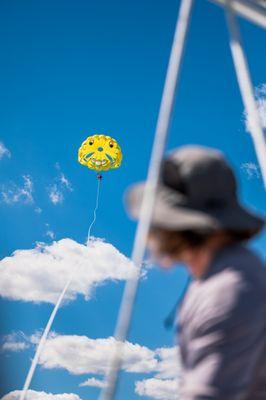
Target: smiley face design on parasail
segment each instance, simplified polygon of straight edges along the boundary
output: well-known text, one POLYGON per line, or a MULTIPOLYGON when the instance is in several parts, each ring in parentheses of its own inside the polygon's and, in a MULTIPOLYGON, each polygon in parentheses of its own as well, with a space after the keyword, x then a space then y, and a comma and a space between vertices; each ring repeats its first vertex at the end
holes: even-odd
POLYGON ((106 171, 110 169, 117 168, 119 167, 122 161, 122 152, 120 147, 117 141, 109 136, 103 135, 94 135, 88 137, 82 144, 78 152, 78 160, 81 164, 86 166, 90 169, 97 171, 106 171))

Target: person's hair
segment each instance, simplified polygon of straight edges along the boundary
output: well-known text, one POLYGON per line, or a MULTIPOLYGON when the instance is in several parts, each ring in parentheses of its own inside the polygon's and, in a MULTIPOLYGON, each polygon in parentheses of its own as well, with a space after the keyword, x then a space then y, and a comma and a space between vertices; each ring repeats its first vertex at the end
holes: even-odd
POLYGON ((150 230, 149 237, 156 240, 156 252, 162 255, 173 256, 177 256, 183 251, 189 249, 193 249, 198 248, 204 245, 208 242, 215 237, 221 237, 221 242, 224 242, 224 244, 231 244, 237 242, 241 242, 247 240, 251 235, 247 232, 221 231, 208 233, 204 232, 188 230, 178 231, 173 231, 158 227, 153 226, 150 230))

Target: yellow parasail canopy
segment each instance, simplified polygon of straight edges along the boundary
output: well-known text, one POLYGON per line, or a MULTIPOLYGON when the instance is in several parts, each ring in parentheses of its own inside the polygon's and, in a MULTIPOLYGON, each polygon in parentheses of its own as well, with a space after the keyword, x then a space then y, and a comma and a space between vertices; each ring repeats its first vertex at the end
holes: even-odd
POLYGON ((82 144, 78 152, 78 160, 82 165, 86 166, 90 169, 97 171, 106 171, 110 169, 118 168, 121 164, 122 160, 122 152, 120 147, 116 140, 109 136, 103 135, 94 135, 88 137, 82 144))

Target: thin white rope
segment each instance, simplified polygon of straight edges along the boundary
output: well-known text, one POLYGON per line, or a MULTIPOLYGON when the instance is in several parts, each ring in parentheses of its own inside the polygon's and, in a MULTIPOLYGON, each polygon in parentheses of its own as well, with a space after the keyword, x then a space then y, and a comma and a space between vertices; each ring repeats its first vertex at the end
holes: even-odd
MULTIPOLYGON (((71 274, 64 287, 56 303, 48 321, 38 345, 33 359, 22 390, 20 396, 20 400, 25 400, 27 396, 28 391, 37 366, 39 361, 39 359, 44 347, 48 336, 59 308, 69 287, 72 283, 73 279, 82 263, 78 263, 72 274, 71 274)), ((98 179, 97 189, 96 200, 95 206, 93 214, 93 219, 89 227, 87 239, 87 246, 89 246, 91 230, 96 220, 97 215, 96 214, 99 204, 100 183, 101 179, 98 179)))
POLYGON ((58 310, 65 295, 65 294, 69 287, 72 281, 74 274, 72 274, 70 278, 67 281, 62 291, 52 312, 49 319, 41 338, 36 351, 33 359, 22 391, 20 395, 20 400, 22 400, 26 399, 27 394, 34 374, 41 354, 51 328, 55 318, 58 310))
POLYGON ((165 149, 173 108, 176 90, 187 32, 192 8, 193 0, 182 0, 179 13, 165 82, 157 124, 152 152, 141 210, 133 247, 132 260, 136 268, 135 276, 127 281, 123 295, 115 332, 116 343, 114 347, 113 355, 105 381, 105 385, 100 394, 99 400, 110 400, 114 398, 117 386, 118 374, 122 361, 123 343, 126 339, 130 325, 137 289, 145 252, 147 237, 151 221, 157 185, 159 177, 161 163, 165 149))
POLYGON ((87 246, 89 243, 89 241, 91 237, 91 231, 93 226, 96 221, 97 216, 97 212, 99 204, 99 196, 100 192, 101 180, 102 178, 98 176, 97 179, 98 181, 97 186, 97 190, 95 206, 93 214, 93 219, 90 225, 88 230, 87 241, 87 246))
POLYGON ((226 11, 226 15, 230 36, 230 45, 235 68, 236 73, 240 90, 247 115, 247 119, 253 140, 254 145, 260 167, 265 188, 266 190, 266 139, 263 131, 254 93, 253 85, 252 84, 247 60, 245 54, 241 40, 240 30, 229 0, 227 0, 226 11))

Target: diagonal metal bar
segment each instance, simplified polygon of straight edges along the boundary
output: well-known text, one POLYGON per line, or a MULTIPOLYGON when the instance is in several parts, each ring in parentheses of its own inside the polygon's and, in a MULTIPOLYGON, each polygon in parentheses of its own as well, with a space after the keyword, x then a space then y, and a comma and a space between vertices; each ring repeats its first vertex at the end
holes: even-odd
POLYGON ((227 0, 226 15, 230 37, 230 44, 234 65, 242 98, 246 111, 252 138, 263 178, 265 188, 266 190, 266 139, 263 130, 257 106, 247 60, 241 40, 240 30, 231 5, 231 1, 227 0))
POLYGON ((179 13, 166 77, 156 129, 154 142, 149 167, 148 174, 140 216, 133 247, 132 260, 136 268, 136 273, 134 277, 127 281, 122 300, 115 332, 116 344, 110 366, 105 381, 105 385, 100 394, 99 400, 110 400, 114 398, 116 392, 119 370, 121 366, 123 355, 123 343, 127 337, 129 329, 142 266, 144 257, 147 237, 151 221, 157 185, 159 177, 161 163, 165 149, 173 108, 177 84, 180 72, 180 68, 192 9, 193 0, 182 0, 179 13))
MULTIPOLYGON (((250 21, 251 22, 260 26, 263 28, 266 28, 266 4, 265 0, 231 0, 231 8, 234 13, 250 21)), ((225 8, 227 4, 227 0, 211 0, 212 2, 217 4, 225 8)))

